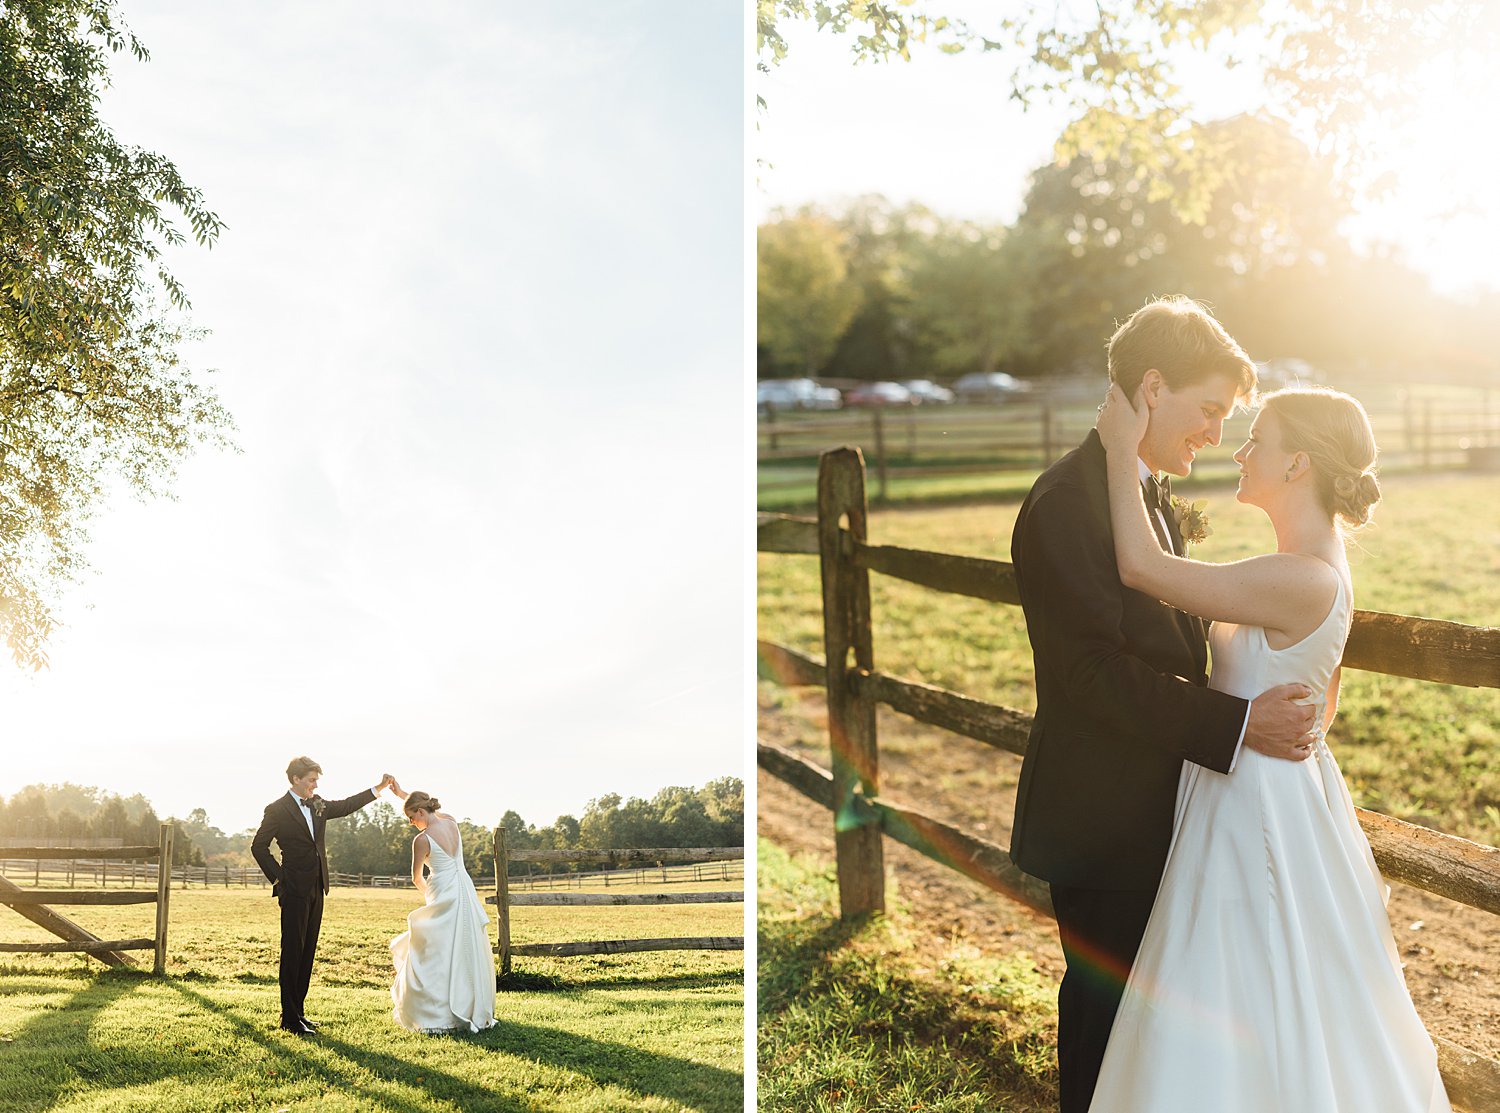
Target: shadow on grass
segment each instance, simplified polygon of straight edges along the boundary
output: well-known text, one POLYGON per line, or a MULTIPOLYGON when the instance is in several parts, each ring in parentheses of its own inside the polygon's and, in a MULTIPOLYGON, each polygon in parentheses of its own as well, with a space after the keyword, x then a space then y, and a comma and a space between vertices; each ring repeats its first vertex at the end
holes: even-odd
POLYGON ((884 917, 844 925, 831 910, 794 917, 763 916, 759 929, 758 1010, 761 1109, 769 1113, 798 1113, 812 1107, 863 1108, 899 1099, 899 1108, 980 1109, 1017 1113, 1055 1109, 1056 1095, 1050 1032, 1019 992, 999 980, 983 986, 958 983, 913 963, 904 946, 886 935, 884 917))
MULTIPOLYGON (((58 1004, 31 1017, 17 1029, 4 1057, 0 1059, 0 1093, 5 1094, 5 1109, 45 1109, 57 1104, 65 1091, 111 1069, 87 1036, 100 1014, 120 999, 140 989, 148 975, 139 970, 106 970, 90 977, 85 985, 58 1004), (59 1045, 80 1048, 64 1058, 56 1053, 59 1045)), ((42 992, 56 991, 56 986, 38 986, 42 992)), ((171 1055, 168 1051, 163 1058, 163 1065, 171 1055)))
POLYGON ((312 1070, 327 1074, 329 1065, 317 1052, 331 1052, 354 1066, 391 1081, 420 1072, 421 1082, 403 1081, 399 1084, 419 1092, 407 1099, 359 1085, 340 1071, 340 1085, 382 1108, 398 1113, 426 1113, 435 1101, 449 1101, 466 1110, 491 1110, 497 1113, 541 1113, 549 1108, 442 1071, 423 1057, 425 1039, 458 1040, 479 1052, 498 1052, 587 1076, 599 1085, 612 1085, 640 1096, 663 1098, 706 1113, 729 1113, 742 1108, 744 1082, 740 1074, 694 1061, 556 1029, 503 1020, 485 1032, 442 1037, 412 1036, 412 1057, 397 1056, 322 1035, 288 1045, 288 1039, 246 1021, 233 1010, 182 986, 173 987, 200 1007, 221 1016, 245 1036, 287 1058, 299 1060, 312 1070))
POLYGON ((549 988, 564 989, 709 989, 743 985, 744 977, 743 970, 729 972, 707 972, 646 977, 633 977, 601 973, 597 975, 563 979, 553 979, 557 984, 549 988))

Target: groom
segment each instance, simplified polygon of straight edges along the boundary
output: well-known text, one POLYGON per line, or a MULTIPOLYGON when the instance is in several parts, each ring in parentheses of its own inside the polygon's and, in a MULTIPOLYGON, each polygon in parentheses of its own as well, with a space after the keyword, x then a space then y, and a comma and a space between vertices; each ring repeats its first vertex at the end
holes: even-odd
POLYGON ((304 1036, 316 1031, 316 1025, 305 1017, 304 1009, 329 881, 325 839, 326 820, 344 817, 372 802, 395 778, 386 773, 376 787, 339 801, 326 801, 314 794, 322 771, 316 762, 306 756, 294 758, 286 769, 290 790, 265 808, 263 820, 251 843, 251 853, 272 885, 281 907, 281 946, 279 972, 282 1029, 304 1036), (280 861, 269 852, 272 840, 279 845, 280 861))
MULTIPOLYGON (((1172 836, 1177 784, 1184 759, 1224 774, 1233 770, 1241 745, 1291 761, 1309 756, 1312 707, 1291 702, 1312 694, 1305 685, 1283 685, 1249 701, 1206 688, 1206 632, 1203 622, 1120 584, 1110 526, 1105 451, 1092 430, 1081 445, 1040 475, 1019 513, 1012 540, 1012 558, 1034 658, 1037 709, 1018 786, 1011 855, 1019 869, 1049 881, 1067 967, 1058 998, 1061 1113, 1084 1113, 1089 1106, 1113 1019, 1151 910, 1172 836)), ((1159 543, 1181 556, 1184 542, 1157 473, 1187 476, 1199 449, 1220 443, 1224 419, 1255 390, 1255 368, 1241 348, 1206 310, 1189 298, 1176 297, 1149 302, 1116 331, 1108 346, 1108 376, 1131 397, 1139 387, 1151 412, 1139 465, 1159 543)))

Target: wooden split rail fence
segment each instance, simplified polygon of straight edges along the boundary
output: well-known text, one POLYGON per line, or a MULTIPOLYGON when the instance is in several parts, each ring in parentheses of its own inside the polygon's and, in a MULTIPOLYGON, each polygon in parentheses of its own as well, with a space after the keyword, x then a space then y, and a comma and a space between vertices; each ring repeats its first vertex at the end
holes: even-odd
MULTIPOLYGON (((769 641, 758 643, 767 671, 783 682, 826 688, 831 757, 828 771, 772 743, 758 744, 759 766, 834 813, 836 865, 842 916, 852 918, 884 910, 883 835, 1050 917, 1053 913, 1047 884, 1016 869, 1005 848, 945 821, 880 796, 875 712, 877 704, 1020 756, 1026 752, 1032 717, 1023 712, 877 671, 873 658, 869 574, 874 571, 937 590, 1004 604, 1020 604, 1013 568, 1006 562, 868 543, 864 461, 858 448, 840 448, 821 454, 816 520, 762 514, 758 529, 759 551, 817 555, 821 562, 825 660, 769 641)), ((1500 629, 1356 610, 1343 666, 1450 685, 1500 688, 1500 629)), ((1500 915, 1500 850, 1360 808, 1357 815, 1385 877, 1500 915)), ((1500 1113, 1500 1063, 1438 1038, 1441 1072, 1454 1105, 1474 1113, 1500 1113)))
MULTIPOLYGON (((174 824, 163 823, 158 846, 126 846, 111 848, 92 848, 89 852, 91 858, 122 860, 157 860, 157 885, 154 890, 106 889, 24 889, 0 877, 0 902, 63 940, 57 943, 0 943, 0 953, 43 953, 84 952, 112 966, 133 966, 123 951, 154 949, 154 974, 163 974, 167 955, 168 910, 172 876, 170 868, 175 832, 174 824), (118 905, 156 903, 156 920, 154 937, 106 941, 56 912, 52 905, 118 905)), ((7 858, 34 860, 56 860, 78 855, 77 848, 51 847, 6 847, 3 852, 7 858)))
MULTIPOLYGON (((808 486, 810 465, 826 447, 855 444, 862 449, 873 476, 875 501, 887 501, 892 480, 997 474, 1009 470, 1033 471, 1044 468, 1077 443, 1096 420, 1094 396, 1040 393, 1020 396, 1000 406, 896 407, 791 416, 766 415, 757 422, 758 490, 769 493, 808 486)), ((1500 414, 1486 392, 1464 406, 1451 397, 1440 403, 1407 395, 1398 408, 1373 409, 1370 416, 1382 443, 1382 467, 1429 470, 1456 469, 1500 471, 1500 414)), ((1251 413, 1232 416, 1225 440, 1231 443, 1247 434, 1251 413)))
POLYGON ((651 848, 604 850, 510 850, 506 830, 502 825, 494 831, 496 893, 485 902, 497 905, 497 950, 502 978, 511 972, 512 956, 571 956, 673 950, 744 950, 744 936, 708 936, 574 941, 512 945, 510 937, 510 909, 525 906, 634 906, 675 904, 744 902, 743 891, 697 891, 637 893, 510 892, 509 867, 512 862, 599 864, 620 867, 743 860, 744 848, 651 848))

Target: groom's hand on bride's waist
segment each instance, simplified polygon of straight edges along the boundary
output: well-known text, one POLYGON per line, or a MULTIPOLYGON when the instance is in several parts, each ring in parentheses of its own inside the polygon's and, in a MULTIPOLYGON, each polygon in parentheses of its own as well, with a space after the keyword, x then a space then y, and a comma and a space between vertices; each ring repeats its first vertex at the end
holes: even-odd
POLYGON ((1310 698, 1313 692, 1306 684, 1292 683, 1271 688, 1252 701, 1244 741, 1246 746, 1264 755, 1291 761, 1301 761, 1310 756, 1317 738, 1314 707, 1309 703, 1297 702, 1310 698))

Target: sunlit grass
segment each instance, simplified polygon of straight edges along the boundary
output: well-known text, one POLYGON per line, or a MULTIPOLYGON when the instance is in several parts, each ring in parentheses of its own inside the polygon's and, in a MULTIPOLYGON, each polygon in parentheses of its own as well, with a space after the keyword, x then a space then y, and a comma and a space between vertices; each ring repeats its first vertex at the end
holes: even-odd
MULTIPOLYGON (((555 978, 555 990, 501 992, 494 1030, 460 1037, 420 1037, 397 1027, 391 1019, 389 938, 402 930, 416 897, 410 890, 335 890, 329 899, 307 1013, 324 1026, 319 1036, 304 1041, 276 1030, 278 924, 275 901, 264 891, 186 890, 172 893, 169 977, 109 971, 80 956, 7 956, 0 964, 0 1092, 5 1110, 183 1110, 316 1108, 329 1110, 730 1111, 743 1107, 743 959, 738 952, 669 952, 570 959, 516 959, 517 970, 555 978)), ((729 904, 680 907, 607 909, 525 908, 513 912, 513 941, 741 933, 743 909, 729 904), (614 921, 583 915, 612 910, 614 921)), ((148 906, 69 908, 72 918, 106 938, 149 935, 154 911, 148 906)), ((50 938, 18 917, 7 915, 0 930, 7 941, 50 938)))
POLYGON ((991 959, 965 943, 933 946, 899 908, 863 927, 840 924, 833 875, 808 859, 793 859, 772 843, 761 842, 759 861, 758 1089, 760 1110, 790 1113, 932 1110, 947 1113, 1032 1113, 1055 1108, 1055 987, 1022 952, 991 959))

